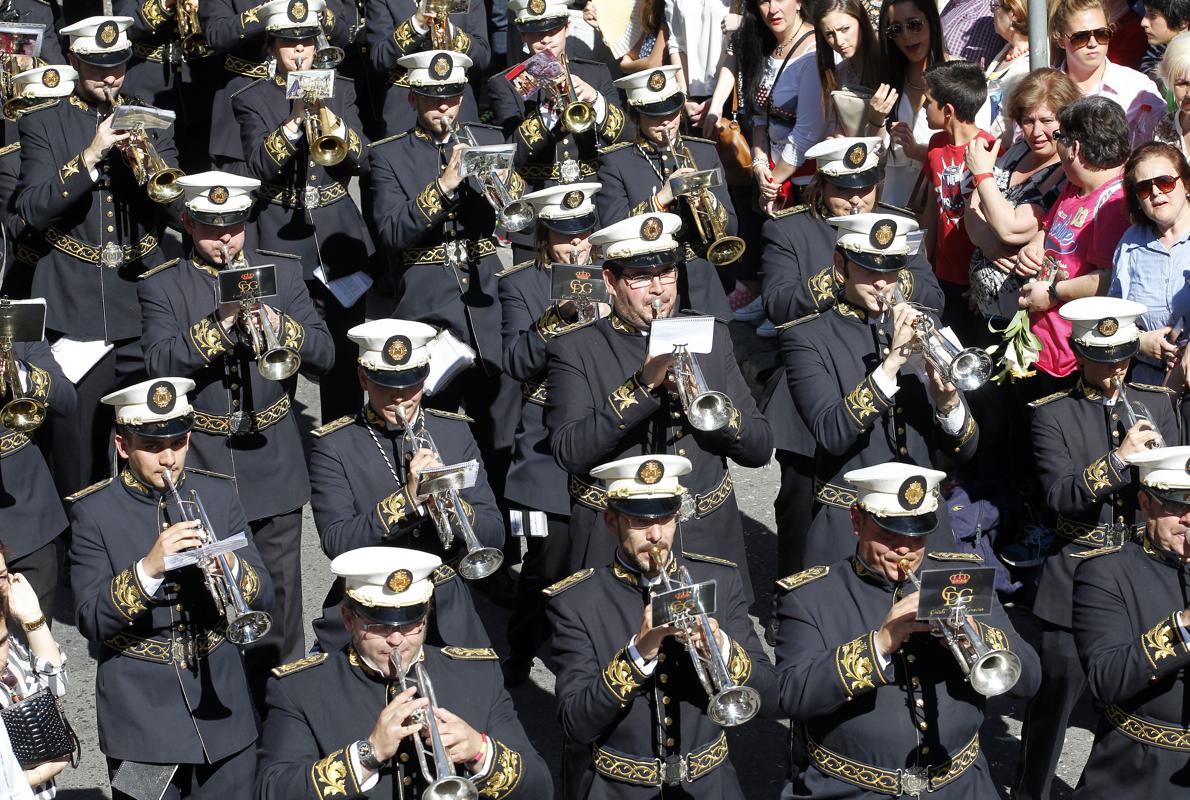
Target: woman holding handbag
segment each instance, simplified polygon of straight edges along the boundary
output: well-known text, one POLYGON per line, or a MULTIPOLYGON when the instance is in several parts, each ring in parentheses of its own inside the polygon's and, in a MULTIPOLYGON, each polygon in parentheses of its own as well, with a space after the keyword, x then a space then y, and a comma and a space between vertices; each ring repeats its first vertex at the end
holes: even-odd
POLYGON ((880 49, 864 0, 823 0, 814 7, 813 22, 815 32, 818 76, 826 120, 825 132, 851 137, 878 135, 878 125, 874 130, 868 120, 886 115, 896 103, 897 93, 887 84, 880 82, 880 49))
MULTIPOLYGON (((8 572, 5 549, 0 542, 0 709, 7 709, 45 689, 56 698, 64 696, 67 689, 65 655, 55 641, 32 586, 19 574, 8 572)), ((55 777, 72 762, 68 756, 23 769, 23 774, 36 800, 49 800, 56 795, 55 777)), ((21 744, 17 735, 8 731, 14 749, 19 753, 21 744)))

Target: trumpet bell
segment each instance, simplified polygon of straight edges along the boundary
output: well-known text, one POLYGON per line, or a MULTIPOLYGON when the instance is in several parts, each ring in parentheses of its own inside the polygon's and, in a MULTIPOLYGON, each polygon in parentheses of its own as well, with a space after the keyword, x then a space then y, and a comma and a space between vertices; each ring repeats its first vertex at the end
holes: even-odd
POLYGON ((532 223, 535 217, 532 205, 525 201, 517 200, 505 206, 500 213, 500 224, 508 231, 512 232, 521 231, 532 223))
POLYGON ((321 166, 326 167, 338 165, 347 157, 347 146, 344 140, 332 135, 323 135, 313 140, 310 147, 311 153, 311 159, 321 166))
POLYGON ((746 723, 758 713, 760 706, 760 696, 756 690, 747 686, 731 686, 716 694, 708 704, 708 715, 712 722, 722 727, 732 727, 746 723))
POLYGON ((582 133, 590 129, 596 123, 595 110, 590 104, 580 101, 575 101, 566 105, 563 111, 562 118, 563 124, 566 130, 571 133, 582 133))
POLYGON ((1021 676, 1021 663, 1019 657, 1006 650, 992 650, 981 657, 974 663, 968 676, 972 687, 980 694, 987 697, 997 696, 1010 691, 1021 676))
POLYGON ((177 180, 185 175, 181 170, 173 168, 167 168, 158 171, 149 177, 147 184, 147 192, 151 200, 158 203, 167 204, 179 197, 184 191, 178 184, 177 180))
POLYGON ((707 250, 707 261, 718 267, 729 265, 739 260, 746 250, 746 244, 742 238, 735 236, 723 236, 711 243, 707 250))
POLYGON ((958 389, 965 392, 980 388, 989 378, 993 368, 993 363, 989 355, 981 349, 972 347, 961 351, 953 358, 948 372, 949 380, 958 389))
POLYGON ((227 626, 226 638, 236 646, 241 647, 256 642, 265 636, 271 628, 271 618, 267 613, 259 611, 250 611, 229 622, 227 626))
POLYGON ((297 372, 301 364, 301 357, 296 351, 286 348, 279 347, 266 351, 257 364, 259 372, 264 379, 277 381, 285 380, 297 372))
POLYGON ((727 424, 731 416, 732 403, 726 395, 717 391, 707 391, 697 396, 691 401, 687 416, 690 423, 695 429, 707 432, 721 429, 727 424))
POLYGON ((504 556, 499 549, 491 547, 483 547, 471 551, 465 554, 459 563, 459 572, 466 580, 479 580, 487 577, 494 573, 502 564, 504 556))
POLYGON ((478 796, 477 790, 474 783, 457 776, 447 776, 434 781, 422 794, 421 800, 475 800, 478 796))
POLYGON ((31 398, 17 398, 4 405, 0 410, 0 424, 9 429, 21 433, 29 433, 36 429, 44 422, 46 415, 46 409, 45 405, 31 398))
POLYGON ((332 45, 320 48, 316 52, 312 64, 312 69, 335 69, 341 64, 345 57, 343 49, 332 45))

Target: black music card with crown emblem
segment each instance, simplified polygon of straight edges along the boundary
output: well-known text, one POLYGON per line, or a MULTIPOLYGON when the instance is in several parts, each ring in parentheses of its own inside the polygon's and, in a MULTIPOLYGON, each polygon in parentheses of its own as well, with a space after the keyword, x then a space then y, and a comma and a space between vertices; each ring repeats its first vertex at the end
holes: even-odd
POLYGON ((558 301, 570 300, 582 304, 595 302, 610 303, 609 297, 602 276, 602 268, 597 265, 584 265, 551 263, 551 299, 558 301))
POLYGON ((680 587, 654 595, 651 599, 652 623, 654 627, 671 624, 682 619, 689 619, 701 614, 714 615, 716 608, 716 581, 711 580, 680 587))
POLYGON ((219 272, 217 286, 217 302, 236 302, 273 296, 277 294, 275 265, 259 265, 261 266, 227 269, 219 272))
POLYGON ((956 607, 963 606, 965 616, 985 616, 991 614, 994 591, 994 567, 961 567, 952 569, 933 569, 923 571, 920 576, 921 583, 919 607, 917 616, 919 620, 942 620, 950 617, 956 607))

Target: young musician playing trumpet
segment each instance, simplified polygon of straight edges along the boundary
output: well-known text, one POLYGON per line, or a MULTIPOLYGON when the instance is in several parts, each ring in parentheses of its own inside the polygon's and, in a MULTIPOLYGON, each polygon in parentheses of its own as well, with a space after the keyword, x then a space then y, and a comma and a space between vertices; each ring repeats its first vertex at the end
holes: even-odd
MULTIPOLYGON (((600 520, 615 552, 607 561, 582 570, 547 588, 559 711, 565 738, 562 791, 566 798, 611 797, 658 798, 672 791, 686 798, 742 799, 744 795, 729 757, 726 735, 708 715, 708 693, 697 674, 691 648, 706 660, 721 657, 729 684, 753 689, 749 714, 775 712, 774 671, 752 627, 738 570, 722 560, 682 550, 678 540, 681 511, 687 491, 678 480, 691 472, 691 462, 682 456, 637 455, 600 465, 590 470, 608 499, 600 520), (715 611, 707 619, 715 640, 709 643, 699 627, 687 637, 676 624, 654 624, 650 597, 681 581, 683 568, 694 582, 715 581, 715 611)), ((712 683, 716 693, 728 687, 712 683)))
POLYGON ((214 597, 217 581, 229 581, 252 609, 268 610, 272 601, 272 583, 253 542, 233 481, 185 469, 195 412, 187 396, 196 384, 186 378, 163 378, 140 383, 102 398, 116 409, 115 451, 128 463, 120 474, 77 494, 70 511, 72 527, 71 572, 79 630, 99 652, 96 700, 101 748, 113 777, 113 798, 125 798, 120 786, 150 784, 169 798, 251 798, 255 765, 256 722, 242 656, 226 636, 226 620, 235 613, 230 605, 222 610, 214 597), (167 559, 204 543, 210 535, 221 541, 241 532, 247 536, 247 545, 226 555, 232 575, 225 575, 217 564, 168 567, 167 559), (194 491, 212 528, 204 532, 193 508, 179 508, 171 483, 186 502, 194 491))

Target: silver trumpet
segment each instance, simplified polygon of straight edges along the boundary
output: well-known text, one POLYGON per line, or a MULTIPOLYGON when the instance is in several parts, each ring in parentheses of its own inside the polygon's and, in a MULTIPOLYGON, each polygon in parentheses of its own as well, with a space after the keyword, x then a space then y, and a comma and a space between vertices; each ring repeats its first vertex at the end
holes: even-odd
MULTIPOLYGON (((429 700, 429 708, 415 712, 412 716, 413 721, 429 729, 433 766, 431 771, 422 736, 415 734, 413 738, 418 756, 422 776, 429 785, 422 794, 421 800, 474 800, 479 796, 475 784, 465 776, 456 775, 454 765, 450 760, 442 743, 437 721, 433 712, 438 706, 430 676, 421 663, 417 662, 413 664, 418 695, 429 700)), ((408 688, 407 671, 404 667, 398 650, 390 651, 390 659, 397 674, 400 686, 403 691, 408 688)))
POLYGON ((945 380, 964 392, 978 389, 989 379, 994 365, 989 355, 978 347, 958 348, 940 332, 927 314, 921 314, 912 322, 916 332, 915 348, 920 351, 924 359, 932 365, 945 380))
MULTIPOLYGON (((968 618, 965 606, 957 605, 952 608, 950 618, 943 621, 935 620, 932 624, 932 634, 944 640, 974 690, 986 697, 996 696, 1011 690, 1021 675, 1021 663, 1018 656, 1006 649, 993 649, 985 642, 968 618)), ((912 572, 910 559, 901 559, 898 563, 899 570, 909 578, 920 593, 921 585, 919 578, 912 572)))
POLYGON ((325 33, 320 31, 316 38, 316 47, 312 62, 312 69, 335 69, 341 64, 345 57, 343 49, 331 44, 325 33))
POLYGON ((1139 401, 1132 402, 1128 400, 1123 382, 1120 378, 1116 377, 1112 379, 1117 391, 1117 395, 1121 408, 1123 421, 1126 429, 1130 429, 1142 420, 1149 423, 1153 431, 1157 433, 1157 438, 1149 441, 1146 445, 1148 449, 1160 448, 1165 446, 1164 439, 1158 431, 1146 406, 1139 401))
MULTIPOLYGON (((684 641, 698 678, 709 698, 707 713, 712 722, 723 727, 731 727, 746 723, 758 713, 760 706, 760 695, 754 688, 733 684, 706 613, 676 617, 673 624, 681 629, 684 641), (696 631, 701 631, 708 652, 704 653, 694 641, 696 631)), ((649 556, 660 573, 666 593, 694 583, 685 566, 678 569, 678 581, 674 582, 667 574, 660 547, 655 545, 649 548, 649 556)))
MULTIPOLYGON (((257 641, 266 635, 272 625, 269 613, 250 609, 233 577, 233 572, 226 553, 220 553, 197 563, 203 574, 208 591, 212 597, 218 610, 226 619, 226 638, 235 645, 242 647, 257 641), (218 570, 212 571, 217 564, 218 570)), ((191 499, 197 510, 201 533, 207 544, 216 543, 217 537, 198 495, 192 491, 191 499)), ((164 469, 163 480, 184 521, 195 521, 187 511, 178 491, 170 469, 164 469)))
MULTIPOLYGON (((498 170, 481 162, 476 169, 468 171, 475 175, 481 186, 485 198, 497 213, 498 223, 508 231, 513 232, 523 230, 535 220, 535 212, 531 203, 513 197, 505 180, 500 175, 498 170)), ((451 132, 456 140, 471 147, 478 147, 477 141, 470 130, 455 120, 449 123, 451 132)), ((464 153, 462 158, 466 162, 468 153, 464 153)))
POLYGON ((734 407, 729 397, 724 393, 709 389, 695 355, 689 352, 684 345, 675 345, 673 353, 673 371, 679 399, 690 424, 696 429, 702 431, 716 431, 727 425, 731 418, 734 407))
MULTIPOLYGON (((275 330, 263 305, 258 298, 247 296, 240 300, 240 308, 237 316, 240 327, 246 334, 256 357, 258 371, 264 379, 279 381, 287 379, 297 372, 301 364, 301 357, 297 350, 281 345, 279 332, 275 330)), ((232 269, 227 245, 220 245, 224 269, 232 269)))
MULTIPOLYGON (((466 547, 466 552, 460 560, 458 571, 467 580, 478 580, 488 577, 500 567, 503 561, 503 552, 497 548, 485 546, 479 542, 467 517, 459 493, 463 480, 462 474, 457 472, 439 478, 421 481, 418 487, 418 493, 432 495, 428 506, 444 548, 450 548, 456 528, 466 547)), ((404 435, 410 452, 425 448, 439 457, 439 451, 423 422, 415 431, 412 421, 405 416, 403 409, 398 406, 398 412, 404 423, 404 435)))

